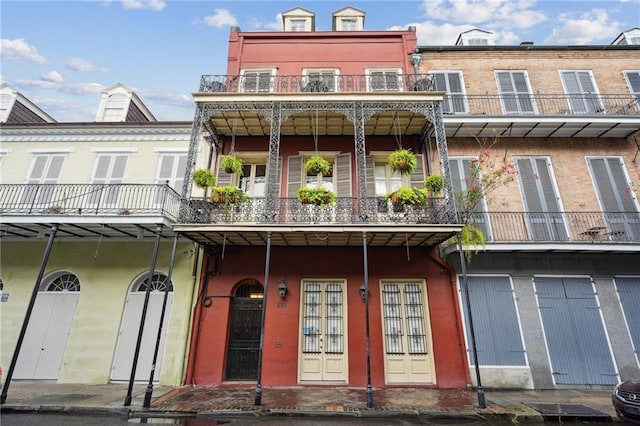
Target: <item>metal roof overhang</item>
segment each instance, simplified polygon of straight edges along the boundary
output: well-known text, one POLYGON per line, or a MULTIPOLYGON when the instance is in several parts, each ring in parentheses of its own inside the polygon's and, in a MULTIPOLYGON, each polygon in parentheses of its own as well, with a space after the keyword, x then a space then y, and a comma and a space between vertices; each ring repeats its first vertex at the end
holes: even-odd
POLYGON ((562 115, 556 116, 491 116, 445 115, 443 119, 447 138, 460 137, 493 137, 498 136, 507 137, 568 138, 627 138, 640 130, 640 119, 636 116, 579 116, 575 115, 571 116, 562 115))
POLYGON ((127 240, 147 240, 155 238, 157 226, 162 224, 161 233, 161 238, 171 238, 174 234, 172 229, 173 221, 165 217, 159 216, 142 217, 138 216, 106 217, 95 216, 89 217, 76 215, 72 216, 64 215, 50 215, 46 216, 3 216, 0 225, 0 242, 15 241, 41 240, 49 237, 53 225, 57 223, 58 227, 55 240, 75 240, 80 241, 100 238, 104 241, 127 240))
MULTIPOLYGON (((612 242, 599 242, 524 242, 520 243, 514 242, 492 242, 488 243, 483 247, 474 247, 486 253, 501 256, 505 253, 586 253, 617 254, 636 253, 640 252, 640 244, 633 242, 628 243, 612 242)), ((457 251, 456 245, 445 248, 444 253, 449 254, 457 251)))
POLYGON ((267 242, 267 235, 270 231, 272 237, 271 244, 277 246, 289 246, 293 247, 306 246, 328 247, 335 246, 363 246, 363 233, 367 233, 367 246, 401 247, 406 246, 433 246, 441 243, 458 233, 463 225, 372 225, 346 224, 325 226, 321 225, 267 225, 263 224, 249 225, 217 225, 205 224, 191 225, 179 224, 174 226, 174 231, 198 243, 207 245, 234 246, 265 246, 267 242))
POLYGON ((410 110, 410 106, 422 103, 442 100, 444 92, 359 92, 357 93, 278 93, 266 94, 244 93, 197 93, 193 95, 197 104, 209 109, 208 122, 218 135, 231 136, 268 136, 270 132, 270 122, 260 111, 267 111, 272 103, 279 102, 283 109, 292 111, 286 120, 281 124, 280 135, 285 136, 332 135, 354 135, 354 124, 337 110, 351 107, 357 103, 361 103, 366 107, 390 108, 379 112, 365 122, 365 136, 380 135, 386 136, 419 134, 424 130, 427 120, 425 116, 410 110))

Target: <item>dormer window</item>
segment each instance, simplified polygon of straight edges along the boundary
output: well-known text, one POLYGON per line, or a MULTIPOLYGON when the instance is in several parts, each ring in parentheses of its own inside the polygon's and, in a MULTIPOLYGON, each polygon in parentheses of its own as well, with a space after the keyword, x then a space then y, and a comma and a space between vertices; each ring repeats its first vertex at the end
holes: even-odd
POLYGON ((344 31, 356 31, 357 29, 357 20, 354 18, 345 18, 341 19, 341 30, 344 31))
POLYGON ((306 20, 304 19, 291 19, 290 24, 291 26, 290 30, 293 32, 297 32, 306 31, 306 20))
POLYGON ((3 94, 1 95, 0 96, 0 122, 5 122, 8 117, 8 113, 9 114, 12 97, 11 95, 3 94))
POLYGON ((486 38, 471 38, 467 40, 467 44, 470 45, 489 45, 489 40, 486 38))
POLYGON ((307 9, 296 7, 298 8, 291 9, 282 13, 283 30, 287 32, 299 32, 308 31, 310 32, 315 31, 315 14, 307 9))
POLYGON ((103 121, 107 122, 120 121, 125 121, 125 110, 128 103, 128 99, 127 95, 118 93, 117 94, 113 94, 108 97, 105 105, 103 117, 103 121))
POLYGON ((455 44, 457 46, 480 46, 495 45, 493 38, 493 34, 491 32, 479 29, 478 28, 466 31, 460 34, 455 44))

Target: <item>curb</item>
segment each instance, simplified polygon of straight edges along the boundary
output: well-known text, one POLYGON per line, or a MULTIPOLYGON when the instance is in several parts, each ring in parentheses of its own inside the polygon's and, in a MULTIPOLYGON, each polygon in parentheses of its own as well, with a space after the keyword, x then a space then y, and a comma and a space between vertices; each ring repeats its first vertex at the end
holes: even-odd
POLYGON ((67 406, 45 405, 41 406, 27 405, 3 405, 0 409, 0 413, 7 414, 34 413, 65 414, 88 415, 129 418, 131 411, 127 408, 86 407, 80 406, 67 406))

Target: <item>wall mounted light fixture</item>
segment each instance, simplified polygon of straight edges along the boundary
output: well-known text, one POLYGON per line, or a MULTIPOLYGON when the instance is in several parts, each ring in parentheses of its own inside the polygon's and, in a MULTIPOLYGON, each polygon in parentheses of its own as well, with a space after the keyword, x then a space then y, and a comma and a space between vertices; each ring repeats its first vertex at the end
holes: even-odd
POLYGON ((282 276, 280 284, 278 286, 278 293, 281 298, 284 299, 288 291, 288 289, 285 282, 284 283, 284 279, 282 276))

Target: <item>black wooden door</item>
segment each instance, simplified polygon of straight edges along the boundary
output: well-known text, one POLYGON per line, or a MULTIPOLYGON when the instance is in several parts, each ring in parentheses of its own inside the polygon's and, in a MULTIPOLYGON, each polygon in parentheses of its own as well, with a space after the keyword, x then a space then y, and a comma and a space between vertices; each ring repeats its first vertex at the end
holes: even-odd
POLYGON ((240 297, 233 297, 231 305, 231 312, 226 370, 226 380, 232 381, 235 380, 257 380, 262 311, 263 305, 263 299, 255 299, 240 297))

